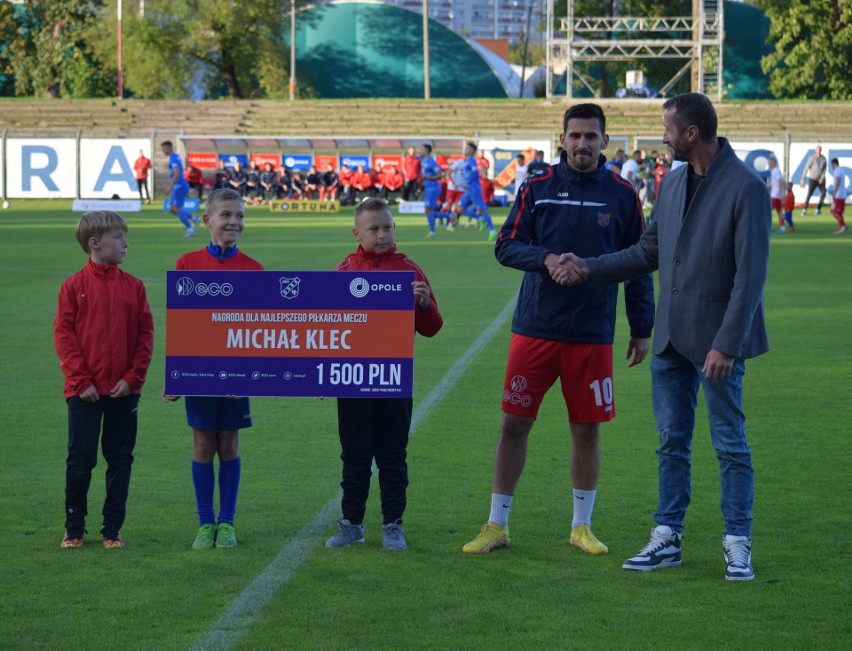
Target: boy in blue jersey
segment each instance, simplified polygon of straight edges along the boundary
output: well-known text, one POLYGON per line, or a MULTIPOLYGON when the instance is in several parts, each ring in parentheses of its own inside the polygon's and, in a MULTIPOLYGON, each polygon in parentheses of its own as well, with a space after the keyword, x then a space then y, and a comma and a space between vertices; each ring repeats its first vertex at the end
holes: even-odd
POLYGON ((482 194, 479 169, 475 155, 476 149, 475 143, 467 142, 464 151, 465 158, 463 195, 457 205, 456 211, 459 216, 464 213, 470 205, 476 210, 475 216, 476 220, 482 219, 489 231, 489 241, 497 240, 498 233, 493 224, 482 194))
MULTIPOLYGON (((502 401, 503 419, 494 464, 490 515, 479 535, 462 548, 465 553, 485 553, 510 544, 508 520, 514 493, 524 468, 529 437, 543 397, 559 378, 568 414, 568 427, 571 437, 570 470, 573 492, 573 514, 569 544, 593 555, 605 555, 609 550, 590 530, 600 466, 599 424, 616 417, 612 378, 612 349, 616 317, 617 285, 598 288, 586 283, 569 292, 553 280, 549 270, 559 265, 558 251, 586 250, 592 255, 625 249, 640 239, 645 225, 639 198, 631 185, 604 168, 605 159, 600 153, 608 144, 604 113, 597 104, 576 104, 565 112, 560 144, 565 148, 558 163, 524 180, 494 249, 499 263, 524 272, 514 317, 502 401)), ((630 367, 640 364, 647 354, 654 319, 653 282, 648 274, 626 283, 624 292, 630 331, 627 353, 630 367)), ((475 148, 470 144, 465 152, 472 157, 475 148)))
POLYGON ((183 164, 180 155, 175 152, 171 141, 165 141, 161 143, 162 153, 168 157, 169 183, 167 192, 169 196, 168 205, 169 212, 176 215, 186 228, 184 237, 192 237, 195 233, 195 229, 200 223, 200 218, 194 216, 184 209, 184 203, 189 189, 189 185, 184 176, 183 164))
MULTIPOLYGON (((250 403, 248 397, 226 396, 185 396, 187 424, 192 428, 193 446, 191 473, 196 498, 199 529, 192 545, 193 549, 229 548, 237 545, 234 527, 237 499, 241 475, 241 461, 239 443, 240 430, 252 427, 250 403), (213 461, 219 456, 219 486, 220 506, 217 520, 214 509, 215 470, 213 461)), ((261 271, 263 266, 236 247, 245 227, 245 204, 239 192, 225 188, 212 191, 207 199, 204 222, 210 233, 210 244, 205 248, 182 255, 176 262, 176 270, 233 271, 261 271)), ((164 402, 179 400, 178 396, 165 395, 161 396, 164 402)))
MULTIPOLYGON (((440 166, 432 155, 432 146, 424 142, 420 148, 420 153, 422 176, 424 183, 424 200, 429 232, 426 237, 435 237, 436 219, 448 217, 447 213, 440 212, 441 204, 440 198, 441 192, 440 182, 443 172, 440 166)), ((451 223, 447 229, 453 230, 451 223)))

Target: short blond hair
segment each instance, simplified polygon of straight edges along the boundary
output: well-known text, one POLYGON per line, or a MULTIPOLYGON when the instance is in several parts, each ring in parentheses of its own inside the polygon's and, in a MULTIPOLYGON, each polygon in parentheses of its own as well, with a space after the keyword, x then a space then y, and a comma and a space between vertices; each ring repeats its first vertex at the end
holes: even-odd
POLYGON ((393 215, 388 203, 383 199, 372 197, 366 197, 355 207, 354 216, 355 224, 357 226, 360 215, 367 212, 385 212, 393 221, 393 215))
POLYGON ((89 245, 89 241, 92 237, 99 239, 107 233, 117 230, 127 233, 128 227, 124 219, 116 213, 109 211, 94 211, 85 213, 81 216, 77 223, 75 232, 77 240, 86 253, 90 253, 89 245))

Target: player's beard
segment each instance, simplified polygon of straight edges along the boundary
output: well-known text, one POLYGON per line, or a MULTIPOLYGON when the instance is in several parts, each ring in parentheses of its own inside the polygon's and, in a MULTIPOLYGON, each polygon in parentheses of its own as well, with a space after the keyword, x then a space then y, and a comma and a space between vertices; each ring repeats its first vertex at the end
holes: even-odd
POLYGON ((592 150, 576 150, 571 152, 568 161, 574 169, 580 172, 586 172, 593 171, 597 165, 597 158, 592 150), (581 160, 577 159, 578 154, 582 156, 581 160))

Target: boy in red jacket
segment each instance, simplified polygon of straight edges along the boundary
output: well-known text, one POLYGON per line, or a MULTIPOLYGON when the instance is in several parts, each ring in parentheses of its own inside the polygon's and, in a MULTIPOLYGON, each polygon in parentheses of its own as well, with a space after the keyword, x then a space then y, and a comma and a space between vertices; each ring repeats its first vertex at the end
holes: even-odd
MULTIPOLYGON (((343 472, 341 486, 343 490, 342 513, 338 531, 326 543, 326 547, 337 548, 365 542, 363 521, 370 484, 373 458, 378 468, 383 524, 382 528, 383 548, 391 550, 405 550, 407 546, 402 526, 402 517, 406 504, 406 490, 408 483, 406 453, 413 403, 412 398, 339 398, 337 402, 339 435, 342 448, 343 472)), ((355 225, 353 233, 360 246, 335 269, 342 271, 414 271, 416 275, 412 286, 415 303, 415 328, 417 333, 430 338, 441 329, 443 322, 428 280, 420 267, 396 249, 394 241, 394 221, 387 203, 377 198, 367 198, 355 207, 355 225)))
POLYGON ((795 232, 795 228, 793 222, 792 214, 795 207, 795 199, 793 191, 793 184, 789 181, 786 185, 786 192, 784 202, 784 213, 783 217, 787 224, 786 232, 790 233, 795 232))
POLYGON ((62 283, 54 327, 54 343, 65 379, 64 392, 68 408, 69 433, 66 465, 65 534, 60 547, 75 549, 83 546, 87 508, 87 495, 93 469, 97 463, 99 437, 106 464, 106 490, 101 531, 104 548, 119 548, 125 546, 119 531, 124 521, 137 428, 138 403, 152 354, 153 342, 153 322, 143 282, 117 268, 125 260, 127 249, 127 224, 118 214, 106 211, 84 213, 76 225, 76 238, 90 258, 82 269, 62 283))

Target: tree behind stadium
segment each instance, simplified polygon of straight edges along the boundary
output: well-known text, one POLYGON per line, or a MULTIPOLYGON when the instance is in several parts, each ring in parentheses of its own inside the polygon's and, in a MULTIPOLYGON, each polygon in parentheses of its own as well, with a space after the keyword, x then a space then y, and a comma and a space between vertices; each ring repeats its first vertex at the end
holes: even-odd
MULTIPOLYGON (((141 2, 125 0, 122 19, 124 88, 127 95, 143 98, 230 97, 287 97, 289 49, 283 38, 289 26, 289 0, 144 0, 144 15, 140 15, 141 2)), ((117 39, 116 2, 101 0, 30 0, 22 5, 0 5, 0 94, 43 97, 113 97, 117 89, 117 39)))
POLYGON ((288 93, 288 76, 285 66, 289 58, 289 49, 284 41, 285 25, 289 11, 289 0, 146 0, 144 16, 135 15, 125 20, 125 85, 134 96, 177 98, 198 95, 205 97, 226 96, 237 99, 252 97, 285 97, 288 93))
POLYGON ((770 20, 769 42, 774 43, 775 51, 762 59, 763 72, 770 74, 770 90, 774 96, 804 99, 825 99, 852 100, 852 75, 849 70, 852 59, 852 3, 848 0, 812 0, 808 2, 794 2, 790 0, 756 0, 756 4, 763 9, 770 20))
POLYGON ((87 40, 87 33, 97 24, 104 5, 103 0, 91 0, 87 2, 76 0, 58 0, 42 1, 30 0, 23 4, 15 5, 4 3, 0 10, 0 90, 4 95, 47 97, 81 97, 102 96, 113 84, 112 75, 97 65, 97 58, 87 40))

